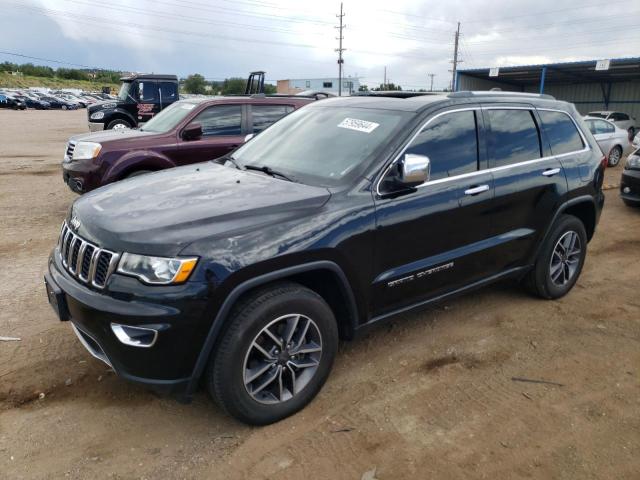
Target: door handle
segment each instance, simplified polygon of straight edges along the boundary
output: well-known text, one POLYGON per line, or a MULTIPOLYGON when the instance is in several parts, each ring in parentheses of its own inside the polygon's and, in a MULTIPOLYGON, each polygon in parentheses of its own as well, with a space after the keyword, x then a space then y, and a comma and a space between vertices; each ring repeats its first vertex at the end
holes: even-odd
POLYGON ((465 195, 476 195, 487 191, 490 189, 489 185, 481 185, 479 186, 473 187, 468 189, 464 191, 465 195))
POLYGON ((549 177, 553 176, 559 173, 560 173, 560 168, 550 168, 548 169, 547 169, 542 172, 542 175, 549 177))

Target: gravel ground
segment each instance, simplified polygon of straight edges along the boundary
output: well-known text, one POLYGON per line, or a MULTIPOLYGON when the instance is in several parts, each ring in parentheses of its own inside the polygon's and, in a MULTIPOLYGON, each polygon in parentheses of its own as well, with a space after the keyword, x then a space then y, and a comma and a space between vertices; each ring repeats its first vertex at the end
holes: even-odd
MULTIPOLYGON (((252 429, 227 417, 201 392, 191 405, 183 405, 121 380, 83 349, 67 324, 58 322, 47 303, 42 278, 49 252, 55 242, 61 222, 74 196, 62 182, 59 165, 68 135, 86 130, 86 112, 0 111, 0 335, 21 338, 14 342, 0 341, 0 477, 4 479, 93 478, 128 479, 218 478, 233 479, 293 478, 378 479, 421 478, 454 479, 484 478, 639 479, 640 472, 640 211, 624 207, 615 188, 607 190, 607 200, 598 231, 590 246, 583 274, 571 294, 558 301, 541 301, 526 294, 516 284, 499 284, 382 326, 357 341, 342 344, 333 373, 319 396, 303 412, 272 426, 252 429), (512 377, 539 379, 557 384, 513 382, 512 377)), ((607 170, 607 183, 615 187, 621 172, 621 167, 607 170)))

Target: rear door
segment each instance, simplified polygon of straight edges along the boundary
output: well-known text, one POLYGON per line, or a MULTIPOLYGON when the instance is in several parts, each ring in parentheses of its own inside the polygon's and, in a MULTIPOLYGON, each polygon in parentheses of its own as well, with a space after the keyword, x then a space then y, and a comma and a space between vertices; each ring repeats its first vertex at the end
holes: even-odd
POLYGON ((465 108, 440 113, 430 119, 420 132, 409 144, 404 153, 426 155, 431 161, 431 179, 421 186, 401 195, 386 194, 384 180, 379 184, 375 199, 377 223, 374 266, 375 276, 372 288, 372 316, 379 316, 413 305, 453 290, 483 277, 487 268, 486 241, 490 233, 490 212, 493 195, 493 181, 491 173, 484 171, 485 162, 484 147, 479 137, 482 119, 479 108, 465 108))
MULTIPOLYGON (((493 172, 495 186, 494 213, 492 217, 492 236, 501 238, 500 247, 492 250, 495 273, 520 266, 533 252, 567 191, 566 177, 561 162, 552 154, 536 110, 530 105, 510 106, 501 105, 482 108, 488 130, 487 135, 490 167, 493 172)), ((551 123, 549 128, 551 132, 555 128, 551 123)))
POLYGON ((292 105, 280 104, 253 104, 249 106, 249 122, 251 133, 257 134, 295 109, 292 105))
POLYGON ((177 148, 174 154, 174 160, 177 165, 181 165, 211 160, 225 155, 233 150, 243 143, 245 136, 248 132, 246 119, 247 115, 247 106, 237 103, 231 104, 220 104, 209 106, 196 115, 188 124, 198 123, 201 125, 203 134, 199 139, 185 140, 179 135, 177 148))

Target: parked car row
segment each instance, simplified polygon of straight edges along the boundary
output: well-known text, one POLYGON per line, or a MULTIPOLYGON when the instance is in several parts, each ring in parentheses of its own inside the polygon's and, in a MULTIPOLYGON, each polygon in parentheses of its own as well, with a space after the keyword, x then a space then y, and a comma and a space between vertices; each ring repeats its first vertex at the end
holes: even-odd
POLYGON ((188 401, 202 385, 225 411, 248 424, 268 424, 294 414, 314 399, 330 373, 340 338, 348 339, 383 321, 505 278, 522 281, 535 295, 552 300, 567 294, 578 280, 604 204, 603 185, 606 157, 573 105, 545 95, 504 92, 457 92, 449 94, 391 98, 384 95, 334 98, 318 101, 288 97, 244 96, 178 100, 137 129, 102 132, 75 137, 68 143, 63 164, 64 180, 77 192, 114 182, 78 197, 70 209, 48 263, 45 284, 48 298, 60 320, 67 321, 88 351, 126 378, 188 401), (215 161, 186 164, 219 156, 215 161))
POLYGON ((0 108, 9 108, 23 110, 27 108, 31 108, 43 110, 48 109, 73 110, 80 108, 85 108, 89 105, 114 98, 110 95, 99 93, 87 93, 77 94, 65 91, 48 91, 29 89, 0 89, 0 108))
POLYGON ((621 127, 614 122, 598 116, 593 116, 591 112, 584 120, 603 152, 607 157, 609 166, 613 167, 617 166, 624 155, 633 149, 632 140, 634 138, 629 136, 629 132, 624 128, 626 124, 621 127))

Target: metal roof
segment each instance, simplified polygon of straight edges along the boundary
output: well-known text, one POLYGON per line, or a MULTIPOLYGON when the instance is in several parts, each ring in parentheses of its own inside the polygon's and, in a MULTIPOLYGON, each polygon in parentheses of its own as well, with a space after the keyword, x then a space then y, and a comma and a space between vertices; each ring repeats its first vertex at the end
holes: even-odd
POLYGON ((595 70, 598 60, 595 60, 518 66, 500 67, 498 77, 489 77, 490 68, 466 69, 459 69, 460 75, 497 81, 518 86, 538 84, 544 71, 545 84, 565 84, 632 81, 640 79, 640 57, 625 58, 610 59, 610 65, 608 70, 595 70))

